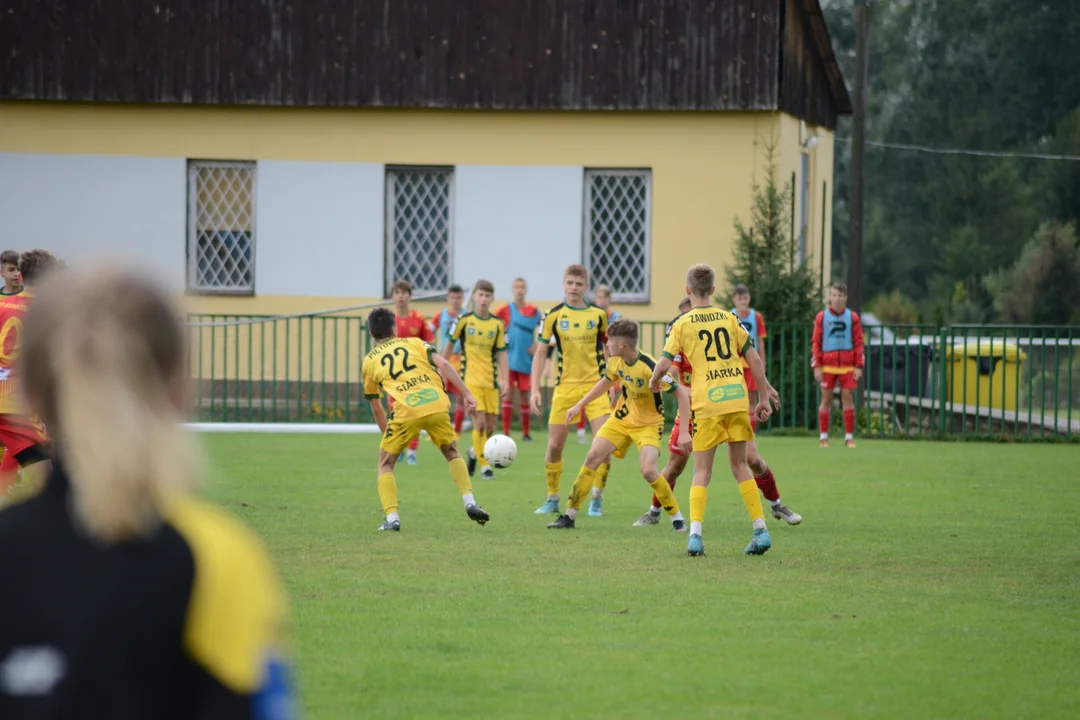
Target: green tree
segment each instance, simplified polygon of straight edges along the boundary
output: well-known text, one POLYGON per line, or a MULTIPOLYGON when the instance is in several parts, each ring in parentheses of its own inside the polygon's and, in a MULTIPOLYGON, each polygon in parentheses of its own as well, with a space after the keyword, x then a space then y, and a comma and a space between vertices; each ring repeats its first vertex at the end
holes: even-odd
POLYGON ((994 306, 1000 320, 1013 323, 1049 324, 1058 325, 1080 323, 1080 251, 1075 225, 1063 225, 1054 221, 1042 224, 1024 247, 1020 256, 1010 268, 999 272, 989 278, 986 284, 994 299, 994 306))
POLYGON ((766 168, 764 184, 753 183, 749 224, 737 216, 733 224, 736 236, 733 258, 726 269, 726 296, 718 295, 716 301, 724 307, 729 306, 733 287, 743 283, 751 289, 755 306, 769 321, 785 323, 809 322, 821 307, 820 278, 808 264, 798 262, 796 244, 791 235, 791 181, 782 186, 777 182, 776 145, 770 142, 764 146, 766 168))

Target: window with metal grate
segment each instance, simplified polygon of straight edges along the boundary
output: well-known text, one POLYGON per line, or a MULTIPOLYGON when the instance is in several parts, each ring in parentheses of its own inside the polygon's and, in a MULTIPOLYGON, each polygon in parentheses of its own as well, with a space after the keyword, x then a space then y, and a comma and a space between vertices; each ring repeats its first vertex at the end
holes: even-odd
POLYGON ((603 283, 612 287, 612 299, 616 301, 649 301, 651 170, 618 170, 588 169, 585 173, 584 253, 586 265, 589 269, 591 289, 603 283))
POLYGON ((188 289, 199 292, 249 294, 254 292, 255 218, 255 162, 189 161, 188 169, 188 289))
POLYGON ((405 280, 412 285, 414 293, 444 291, 450 284, 453 255, 453 168, 389 167, 386 171, 386 252, 385 293, 388 298, 394 281, 405 280))

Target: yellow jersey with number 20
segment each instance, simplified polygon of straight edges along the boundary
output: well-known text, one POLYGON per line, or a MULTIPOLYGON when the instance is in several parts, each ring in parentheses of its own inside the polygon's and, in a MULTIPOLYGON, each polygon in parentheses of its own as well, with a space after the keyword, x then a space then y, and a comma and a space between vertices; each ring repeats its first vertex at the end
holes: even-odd
POLYGON ((696 307, 679 317, 674 323, 664 349, 664 356, 672 360, 679 354, 688 361, 692 369, 690 383, 692 412, 695 418, 706 418, 737 412, 747 412, 748 394, 740 360, 751 344, 751 339, 734 314, 712 307, 696 307))
POLYGON ((439 412, 448 412, 450 405, 441 376, 435 366, 434 359, 435 349, 418 338, 393 338, 377 346, 365 356, 362 366, 365 397, 369 399, 380 398, 380 388, 394 399, 393 419, 402 421, 424 417, 439 412))

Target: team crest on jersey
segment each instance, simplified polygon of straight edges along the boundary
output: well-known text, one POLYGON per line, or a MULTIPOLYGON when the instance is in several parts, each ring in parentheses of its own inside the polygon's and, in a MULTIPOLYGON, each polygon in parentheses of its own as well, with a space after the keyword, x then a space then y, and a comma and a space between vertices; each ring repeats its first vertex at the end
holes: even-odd
POLYGON ((559 323, 559 328, 564 331, 569 330, 570 326, 570 321, 567 319, 562 319, 559 323))
POLYGON ((588 330, 593 330, 597 325, 596 321, 592 320, 589 320, 586 326, 588 330))
POLYGON ((636 384, 638 388, 644 387, 645 383, 644 379, 640 378, 636 378, 636 384))
POLYGON ((488 335, 489 339, 493 339, 495 336, 495 332, 494 330, 490 330, 489 332, 488 330, 488 335))
POLYGON ((469 327, 467 330, 467 334, 470 336, 474 336, 476 333, 476 329, 473 327, 469 327))

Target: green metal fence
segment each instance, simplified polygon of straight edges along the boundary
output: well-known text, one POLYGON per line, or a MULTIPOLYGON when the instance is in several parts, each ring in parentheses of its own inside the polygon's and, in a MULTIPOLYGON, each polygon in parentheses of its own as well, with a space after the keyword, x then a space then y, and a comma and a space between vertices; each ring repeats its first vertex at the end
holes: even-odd
MULTIPOLYGON (((859 434, 879 436, 1006 436, 1032 438, 1080 437, 1080 326, 958 326, 901 325, 866 327, 866 362, 863 379, 855 396, 859 434)), ((196 387, 198 419, 211 422, 369 422, 372 418, 363 394, 360 367, 372 344, 360 317, 318 315, 286 318, 226 315, 190 315, 189 321, 190 369, 196 387)), ((782 407, 761 431, 817 431, 819 392, 810 367, 812 326, 808 324, 771 324, 764 349, 768 377, 781 393, 782 407)), ((662 351, 666 324, 661 322, 643 322, 641 348, 656 356, 662 351)), ((832 416, 837 431, 842 421, 838 397, 832 416)))

